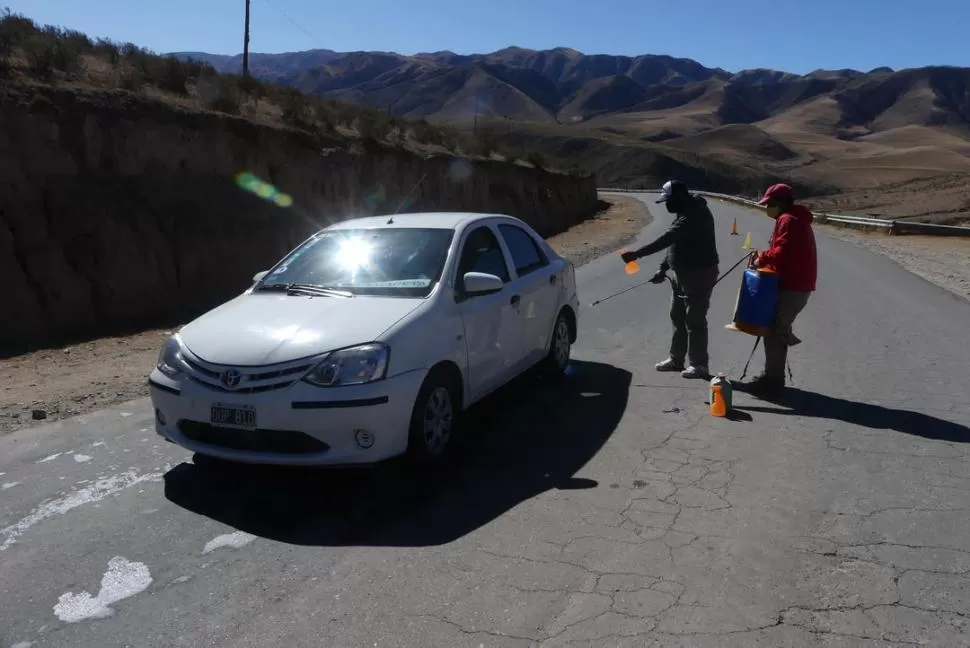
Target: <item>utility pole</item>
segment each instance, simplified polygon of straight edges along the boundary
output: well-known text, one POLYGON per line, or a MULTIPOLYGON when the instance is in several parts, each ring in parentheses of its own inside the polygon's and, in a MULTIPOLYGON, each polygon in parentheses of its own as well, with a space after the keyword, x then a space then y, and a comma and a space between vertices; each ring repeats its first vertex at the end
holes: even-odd
POLYGON ((478 123, 479 101, 479 92, 480 91, 476 90, 475 97, 475 106, 473 126, 473 135, 477 136, 478 128, 478 123))
POLYGON ((251 0, 245 0, 245 17, 244 36, 243 59, 243 79, 249 79, 249 51, 250 29, 250 10, 251 0))

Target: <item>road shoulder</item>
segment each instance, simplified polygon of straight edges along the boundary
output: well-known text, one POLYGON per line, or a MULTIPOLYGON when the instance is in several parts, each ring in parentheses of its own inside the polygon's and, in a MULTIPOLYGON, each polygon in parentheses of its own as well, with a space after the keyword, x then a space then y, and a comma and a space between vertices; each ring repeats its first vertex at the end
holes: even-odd
POLYGON ((965 299, 970 300, 970 238, 921 236, 914 235, 898 236, 888 236, 884 234, 859 232, 833 227, 826 227, 826 231, 836 238, 847 241, 873 252, 889 257, 910 272, 965 299))
POLYGON ((633 240, 650 223, 650 216, 643 202, 632 196, 601 195, 600 200, 605 206, 599 213, 564 232, 549 238, 548 242, 558 253, 572 261, 577 267, 585 264, 607 253, 616 252, 619 248, 633 240))

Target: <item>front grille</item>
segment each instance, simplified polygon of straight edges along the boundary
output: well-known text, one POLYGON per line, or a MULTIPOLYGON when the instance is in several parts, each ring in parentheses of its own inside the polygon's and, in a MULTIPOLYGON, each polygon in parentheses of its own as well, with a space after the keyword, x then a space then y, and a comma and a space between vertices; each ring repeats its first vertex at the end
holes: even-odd
POLYGON ((299 431, 263 429, 259 428, 251 430, 220 427, 205 423, 190 421, 181 421, 178 426, 182 434, 189 439, 200 443, 234 450, 291 454, 306 454, 326 452, 330 446, 299 431))
POLYGON ((297 381, 311 369, 313 362, 301 361, 279 365, 258 367, 243 367, 237 368, 241 375, 240 383, 234 388, 228 388, 222 384, 220 378, 223 371, 232 367, 208 364, 196 358, 191 358, 184 354, 183 359, 190 378, 195 382, 208 388, 226 393, 249 394, 271 391, 288 387, 297 381))
POLYGON ((189 376, 195 383, 214 390, 226 393, 239 394, 252 394, 265 392, 285 388, 296 382, 295 380, 258 386, 242 387, 231 389, 226 388, 216 382, 210 382, 206 380, 202 380, 195 376, 189 376))

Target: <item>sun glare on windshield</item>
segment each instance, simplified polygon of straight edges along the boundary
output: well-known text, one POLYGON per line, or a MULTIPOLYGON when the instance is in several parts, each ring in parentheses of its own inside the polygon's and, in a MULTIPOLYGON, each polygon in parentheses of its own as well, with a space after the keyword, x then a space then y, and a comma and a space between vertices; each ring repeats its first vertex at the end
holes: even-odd
POLYGON ((356 237, 346 239, 340 242, 336 254, 336 260, 340 267, 353 272, 368 265, 372 251, 372 246, 361 239, 356 237))

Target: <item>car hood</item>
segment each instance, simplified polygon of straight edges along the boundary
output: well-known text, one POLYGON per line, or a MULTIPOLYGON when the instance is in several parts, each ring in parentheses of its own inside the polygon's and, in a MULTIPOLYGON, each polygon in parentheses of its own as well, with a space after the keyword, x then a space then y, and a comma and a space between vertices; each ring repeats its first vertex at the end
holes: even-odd
POLYGON ((385 331, 420 305, 421 299, 358 296, 353 298, 322 296, 299 296, 274 293, 250 293, 241 295, 195 319, 180 330, 179 335, 189 351, 208 363, 244 366, 264 365, 291 361, 336 349, 374 341, 385 331))

